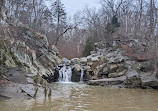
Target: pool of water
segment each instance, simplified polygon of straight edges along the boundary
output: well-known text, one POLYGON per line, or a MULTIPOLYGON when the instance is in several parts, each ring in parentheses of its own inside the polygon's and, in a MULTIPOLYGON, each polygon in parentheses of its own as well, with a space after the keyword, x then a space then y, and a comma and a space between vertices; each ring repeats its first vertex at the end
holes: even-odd
POLYGON ((102 87, 98 86, 96 87, 78 83, 68 83, 66 84, 62 83, 56 83, 52 84, 52 89, 61 93, 54 94, 51 98, 46 98, 43 96, 39 96, 35 99, 4 99, 0 98, 0 111, 158 111, 158 92, 157 90, 153 90, 133 89, 122 89, 114 88, 102 87))

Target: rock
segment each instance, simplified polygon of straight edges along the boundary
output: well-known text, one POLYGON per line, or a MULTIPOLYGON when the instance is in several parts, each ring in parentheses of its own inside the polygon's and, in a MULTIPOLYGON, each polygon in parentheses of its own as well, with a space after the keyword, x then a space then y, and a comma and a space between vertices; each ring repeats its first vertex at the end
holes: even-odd
POLYGON ((126 73, 127 80, 126 78, 125 85, 127 85, 129 87, 141 87, 141 78, 139 76, 138 72, 134 70, 128 70, 126 73))
POLYGON ((103 70, 104 73, 108 73, 108 68, 106 67, 104 67, 103 70))
POLYGON ((91 80, 87 83, 90 85, 98 85, 102 84, 107 85, 117 85, 124 84, 124 82, 126 79, 126 77, 124 76, 116 78, 114 78, 103 79, 95 80, 91 80))
POLYGON ((137 71, 135 70, 129 70, 126 72, 126 76, 129 78, 135 77, 139 77, 139 75, 137 71))
POLYGON ((106 63, 104 64, 99 65, 95 68, 99 71, 102 71, 103 69, 106 65, 106 63))
POLYGON ((26 74, 26 77, 35 77, 37 75, 33 74, 26 74))
POLYGON ((127 78, 126 82, 125 80, 125 85, 129 87, 130 87, 130 86, 134 88, 135 87, 141 87, 141 79, 138 77, 129 77, 131 78, 127 78))
POLYGON ((123 61, 130 59, 128 58, 124 56, 123 56, 121 51, 115 51, 113 52, 112 52, 108 54, 107 55, 107 59, 108 63, 118 63, 125 62, 123 61))
POLYGON ((151 61, 147 61, 145 62, 140 62, 138 65, 137 70, 143 72, 149 72, 154 70, 154 65, 151 61))
POLYGON ((149 88, 158 89, 158 80, 155 79, 155 80, 142 81, 141 86, 141 87, 146 89, 149 88))
MULTIPOLYGON (((37 73, 41 75, 48 74, 50 74, 54 71, 50 70, 58 63, 60 59, 56 56, 49 52, 49 53, 42 55, 41 56, 37 58, 36 54, 37 55, 38 55, 35 50, 30 49, 26 44, 20 41, 11 41, 8 40, 4 41, 2 45, 3 45, 4 49, 8 49, 7 50, 1 51, 3 58, 3 60, 4 62, 7 67, 11 67, 24 66, 25 71, 29 73, 32 73, 37 74, 37 73)), ((41 49, 42 53, 44 53, 48 51, 45 49, 41 49)), ((3 50, 2 47, 1 50, 3 50)), ((38 53, 40 52, 39 50, 38 53)), ((36 47, 38 47, 37 45, 36 47)))
POLYGON ((149 88, 158 89, 158 79, 154 77, 156 76, 150 72, 145 72, 144 74, 144 72, 140 74, 141 82, 142 89, 143 88, 149 88))
POLYGON ((87 65, 87 58, 85 57, 81 58, 80 59, 81 64, 86 65, 87 65))
MULTIPOLYGON (((46 36, 36 32, 23 24, 17 19, 13 16, 10 16, 6 15, 5 11, 3 11, 3 15, 5 19, 2 20, 9 26, 3 27, 6 29, 1 29, 0 27, 0 30, 4 30, 4 34, 0 34, 1 40, 0 38, 0 55, 2 55, 2 60, 6 67, 10 67, 10 68, 19 66, 23 66, 26 72, 31 73, 37 74, 44 75, 48 74, 49 75, 53 73, 53 70, 56 66, 57 65, 61 63, 61 59, 56 55, 59 55, 59 53, 57 49, 54 45, 50 46, 49 47, 48 41, 46 36), (5 40, 2 36, 5 36, 5 40)), ((0 25, 2 24, 0 21, 0 25)))
POLYGON ((99 57, 92 57, 91 60, 93 62, 98 62, 99 61, 99 57))
POLYGON ((85 70, 89 71, 93 71, 92 70, 90 66, 86 66, 85 69, 85 70))
POLYGON ((98 80, 98 77, 97 76, 93 76, 92 79, 93 80, 98 80))
POLYGON ((56 46, 52 45, 51 50, 55 53, 56 53, 57 56, 59 53, 58 48, 57 50, 56 46))
POLYGON ((97 74, 99 78, 107 78, 109 73, 108 71, 109 71, 106 65, 108 64, 105 63, 103 64, 98 66, 97 68, 98 74, 97 74))
POLYGON ((81 73, 80 71, 77 71, 73 69, 72 71, 72 75, 71 80, 73 82, 79 82, 80 81, 81 73))
POLYGON ((80 59, 78 58, 73 58, 72 60, 71 58, 71 63, 69 64, 73 65, 76 64, 80 64, 80 59))
POLYGON ((5 74, 8 80, 16 83, 26 84, 27 82, 26 76, 26 72, 23 72, 22 69, 21 69, 18 67, 14 68, 12 68, 8 70, 5 74))
POLYGON ((34 80, 32 78, 28 78, 27 76, 26 80, 27 78, 27 83, 32 84, 34 84, 34 80))
POLYGON ((91 56, 92 54, 96 54, 98 52, 96 51, 92 51, 90 52, 91 56))
POLYGON ((108 68, 109 66, 109 71, 110 73, 117 72, 115 71, 119 68, 117 64, 109 64, 108 68))
POLYGON ((92 64, 90 65, 92 69, 95 69, 98 65, 99 67, 99 61, 95 61, 97 62, 92 62, 92 64))
POLYGON ((28 85, 15 83, 11 83, 9 84, 3 89, 0 88, 0 95, 2 95, 9 98, 29 98, 29 96, 33 97, 34 91, 34 86, 31 84, 26 84, 28 85))
POLYGON ((81 71, 81 66, 77 64, 75 64, 74 67, 74 71, 79 72, 81 71))
POLYGON ((106 47, 106 43, 102 41, 100 42, 98 42, 94 44, 96 50, 99 51, 97 50, 102 49, 106 47))
POLYGON ((118 64, 118 70, 117 68, 116 73, 118 73, 128 69, 127 66, 126 66, 122 64, 118 64))
POLYGON ((123 71, 122 71, 118 73, 112 73, 108 74, 109 79, 110 78, 114 78, 122 76, 126 73, 126 70, 125 70, 123 71))

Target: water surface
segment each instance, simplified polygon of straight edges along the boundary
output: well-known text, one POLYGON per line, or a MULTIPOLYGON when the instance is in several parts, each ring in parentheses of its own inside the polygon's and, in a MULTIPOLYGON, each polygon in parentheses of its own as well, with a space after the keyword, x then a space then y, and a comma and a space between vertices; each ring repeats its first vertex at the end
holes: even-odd
POLYGON ((84 84, 74 83, 60 84, 62 83, 54 83, 56 84, 52 84, 53 91, 54 90, 61 92, 59 94, 55 94, 50 98, 44 98, 44 96, 39 96, 35 99, 27 99, 29 100, 23 99, 4 99, 0 98, 0 111, 158 111, 158 92, 157 90, 153 90, 133 89, 119 89, 115 88, 101 87, 97 86, 97 87, 92 86, 88 86, 84 84))

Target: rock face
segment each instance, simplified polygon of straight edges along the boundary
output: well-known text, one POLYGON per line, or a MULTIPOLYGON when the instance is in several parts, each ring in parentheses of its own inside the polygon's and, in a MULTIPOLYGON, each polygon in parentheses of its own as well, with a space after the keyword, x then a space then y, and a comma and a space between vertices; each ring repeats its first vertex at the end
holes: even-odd
MULTIPOLYGON (((49 75, 54 73, 53 71, 55 66, 60 63, 60 58, 56 55, 59 53, 57 53, 50 48, 50 49, 47 48, 48 44, 46 44, 47 42, 44 42, 43 44, 45 43, 45 44, 46 45, 42 45, 42 41, 38 43, 40 44, 33 44, 36 45, 31 47, 31 43, 28 42, 28 46, 27 44, 26 46, 27 42, 16 40, 13 38, 11 39, 6 39, 0 40, 1 42, 1 50, 0 48, 1 54, 1 61, 7 66, 11 68, 11 67, 24 66, 27 72, 28 72, 41 75, 49 75)), ((42 38, 45 40, 47 39, 42 38)), ((33 40, 32 40, 32 41, 37 42, 33 40)), ((40 37, 39 41, 41 39, 40 37)), ((38 40, 36 41, 38 42, 38 40)))
POLYGON ((44 96, 43 91, 43 87, 48 88, 48 83, 40 76, 52 76, 55 78, 56 74, 54 69, 55 69, 57 65, 61 63, 61 59, 58 57, 59 53, 55 46, 53 45, 48 44, 48 42, 47 37, 38 33, 24 25, 17 19, 13 16, 7 15, 6 9, 4 7, 1 11, 0 16, 0 68, 0 96, 7 97, 5 98, 30 97, 36 97, 37 91, 40 96, 44 96))
POLYGON ((46 36, 34 31, 34 30, 31 29, 24 25, 14 17, 9 15, 6 15, 8 14, 4 12, 2 15, 5 19, 1 19, 0 22, 1 27, 0 28, 0 64, 8 68, 19 67, 23 67, 23 68, 27 73, 31 73, 42 76, 42 75, 46 75, 46 76, 50 75, 54 75, 56 66, 57 65, 61 63, 61 59, 58 57, 59 53, 56 47, 53 45, 48 44, 48 41, 46 36))

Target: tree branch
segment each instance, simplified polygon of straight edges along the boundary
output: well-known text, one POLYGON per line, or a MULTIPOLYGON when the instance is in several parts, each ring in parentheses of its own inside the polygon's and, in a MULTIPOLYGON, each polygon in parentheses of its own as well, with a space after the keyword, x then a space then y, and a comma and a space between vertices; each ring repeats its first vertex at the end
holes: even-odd
POLYGON ((73 26, 75 27, 69 27, 64 30, 66 31, 64 31, 58 36, 56 41, 55 45, 56 47, 59 40, 59 38, 69 30, 77 27, 77 25, 73 26))

